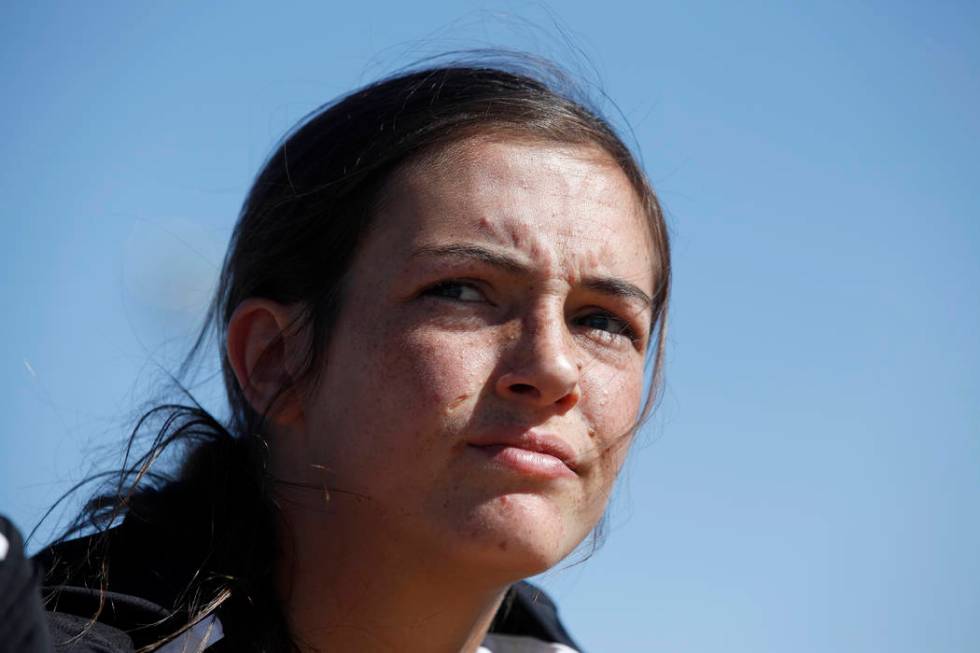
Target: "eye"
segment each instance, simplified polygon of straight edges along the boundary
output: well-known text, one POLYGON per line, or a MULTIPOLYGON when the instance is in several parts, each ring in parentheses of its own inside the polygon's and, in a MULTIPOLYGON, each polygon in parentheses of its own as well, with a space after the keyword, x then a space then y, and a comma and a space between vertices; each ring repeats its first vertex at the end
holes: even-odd
POLYGON ((452 280, 439 283, 423 291, 422 295, 441 298, 463 302, 481 302, 486 301, 485 294, 473 284, 462 281, 452 280))
POLYGON ((635 341, 636 337, 635 333, 631 326, 624 320, 609 313, 600 311, 598 312, 587 314, 578 318, 577 323, 582 326, 596 331, 602 334, 604 338, 623 337, 630 341, 635 341))

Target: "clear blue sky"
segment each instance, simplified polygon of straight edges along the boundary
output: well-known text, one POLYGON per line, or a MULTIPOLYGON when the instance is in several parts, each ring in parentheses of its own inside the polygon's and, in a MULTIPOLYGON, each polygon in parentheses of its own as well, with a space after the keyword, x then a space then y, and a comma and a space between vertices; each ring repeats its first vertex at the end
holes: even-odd
POLYGON ((966 2, 712 2, 605 2, 552 4, 450 2, 288 3, 273 11, 267 3, 5 3, 0 12, 0 267, 0 392, 0 507, 28 531, 48 504, 126 434, 128 422, 189 338, 249 181, 277 136, 313 106, 429 51, 494 44, 518 47, 574 61, 552 24, 556 18, 589 59, 633 129, 648 171, 669 211, 674 238, 676 274, 665 402, 634 451, 612 512, 612 532, 604 548, 588 562, 545 577, 573 631, 591 651, 964 653, 980 650, 980 44, 980 5, 966 2))

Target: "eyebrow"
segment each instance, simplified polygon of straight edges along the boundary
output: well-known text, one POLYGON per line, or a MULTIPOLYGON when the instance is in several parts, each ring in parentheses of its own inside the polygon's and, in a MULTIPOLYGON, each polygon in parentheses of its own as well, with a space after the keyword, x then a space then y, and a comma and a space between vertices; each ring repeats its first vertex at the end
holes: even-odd
MULTIPOLYGON (((436 246, 422 246, 412 252, 412 258, 427 256, 475 259, 511 273, 528 273, 531 269, 529 265, 518 259, 503 253, 477 245, 461 244, 451 244, 436 246)), ((638 301, 647 309, 652 308, 653 304, 652 298, 637 286, 624 280, 613 277, 588 276, 582 280, 582 286, 599 293, 638 301)))
POLYGON ((620 279, 609 277, 586 277, 583 281, 584 286, 594 291, 604 294, 623 297, 639 301, 647 309, 652 308, 653 302, 650 296, 635 285, 620 279))

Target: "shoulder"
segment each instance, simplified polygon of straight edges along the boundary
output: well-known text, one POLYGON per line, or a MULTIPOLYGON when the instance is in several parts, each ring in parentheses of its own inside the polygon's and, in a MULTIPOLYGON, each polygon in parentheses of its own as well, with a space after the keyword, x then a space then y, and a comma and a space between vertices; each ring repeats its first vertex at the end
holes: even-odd
POLYGON ((39 595, 40 569, 30 558, 25 557, 21 534, 8 519, 0 515, 0 652, 41 653, 50 650, 50 646, 44 613, 39 595))
POLYGON ((36 564, 46 570, 41 592, 44 601, 48 626, 55 650, 69 650, 96 653, 117 653, 133 651, 168 638, 186 623, 186 615, 174 607, 185 577, 173 559, 160 550, 160 540, 143 531, 137 524, 125 523, 101 533, 57 543, 43 550, 35 557, 36 564))
MULTIPOLYGON (((171 533, 140 521, 127 519, 122 525, 99 534, 59 543, 39 553, 36 560, 48 570, 44 590, 52 635, 61 643, 74 637, 77 645, 88 646, 71 650, 118 652, 138 649, 149 644, 167 640, 188 626, 189 614, 178 607, 202 564, 199 553, 182 550, 190 533, 171 533)), ((527 582, 519 582, 510 589, 496 616, 484 647, 493 653, 564 653, 581 650, 562 623, 554 602, 543 590, 527 582)), ((222 634, 236 641, 242 633, 249 631, 237 609, 230 609, 233 601, 219 609, 220 619, 204 620, 202 628, 211 628, 209 640, 213 642, 222 634)))
POLYGON ((134 642, 123 629, 115 627, 115 622, 122 619, 134 619, 147 623, 160 617, 160 612, 135 599, 107 594, 100 600, 99 594, 86 588, 64 588, 51 595, 56 605, 42 606, 42 582, 43 566, 38 560, 25 557, 21 535, 7 519, 0 517, 0 621, 0 653, 43 653, 65 650, 81 653, 128 653, 134 650, 134 642), (103 612, 106 620, 95 620, 91 616, 103 612))

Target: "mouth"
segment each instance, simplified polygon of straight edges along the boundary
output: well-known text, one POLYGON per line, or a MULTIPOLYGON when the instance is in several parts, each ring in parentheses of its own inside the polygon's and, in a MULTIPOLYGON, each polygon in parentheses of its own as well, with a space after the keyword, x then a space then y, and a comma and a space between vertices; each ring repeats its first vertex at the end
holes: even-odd
POLYGON ((468 443, 468 447, 483 455, 494 465, 522 475, 547 479, 572 478, 578 476, 578 465, 575 451, 571 445, 555 435, 530 431, 508 437, 499 436, 482 438, 468 443))

